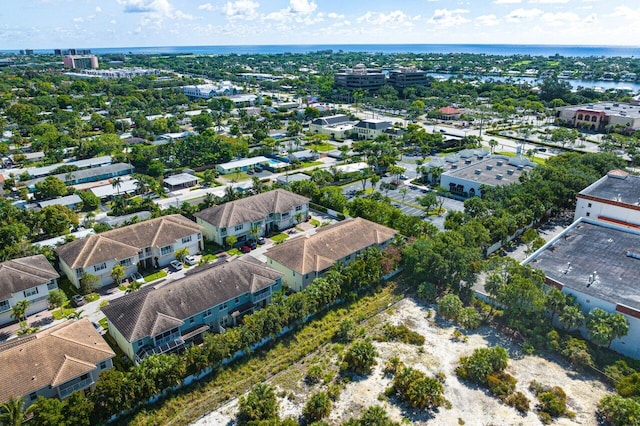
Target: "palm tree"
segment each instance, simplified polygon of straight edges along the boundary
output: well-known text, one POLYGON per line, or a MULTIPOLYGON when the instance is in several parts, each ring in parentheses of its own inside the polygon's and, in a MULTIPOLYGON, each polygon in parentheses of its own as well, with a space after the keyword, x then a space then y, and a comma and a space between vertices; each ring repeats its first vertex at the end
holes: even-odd
POLYGON ((255 241, 257 241, 260 230, 258 226, 252 225, 248 232, 250 232, 249 233, 255 241))
POLYGON ((215 201, 214 197, 211 193, 207 193, 204 198, 203 201, 205 208, 213 207, 211 206, 215 205, 215 201))
POLYGON ((261 181, 259 177, 253 175, 252 180, 253 190, 255 194, 259 194, 263 192, 265 187, 265 184, 261 181))
POLYGON ((584 323, 585 317, 579 307, 575 306, 565 306, 559 318, 560 322, 566 330, 574 329, 580 327, 584 323))
POLYGON ((85 310, 79 310, 70 313, 66 315, 66 318, 69 319, 77 320, 80 319, 84 311, 85 310))
POLYGON ((122 185, 123 181, 121 177, 120 176, 113 178, 111 183, 113 188, 117 190, 117 195, 119 195, 119 191, 122 185))
POLYGON ((17 302, 12 308, 11 317, 19 321, 27 320, 26 319, 26 312, 30 304, 29 300, 24 299, 17 302))
POLYGON ((129 294, 134 292, 138 290, 142 287, 143 283, 139 282, 134 280, 135 281, 130 282, 126 289, 125 290, 125 294, 129 294))
POLYGON ((35 404, 25 409, 25 403, 23 397, 15 398, 11 397, 8 401, 0 406, 0 423, 9 426, 20 426, 25 423, 29 415, 35 407, 35 404))
POLYGON ((493 154, 498 144, 498 141, 494 139, 490 139, 488 143, 490 147, 491 151, 491 154, 493 154))

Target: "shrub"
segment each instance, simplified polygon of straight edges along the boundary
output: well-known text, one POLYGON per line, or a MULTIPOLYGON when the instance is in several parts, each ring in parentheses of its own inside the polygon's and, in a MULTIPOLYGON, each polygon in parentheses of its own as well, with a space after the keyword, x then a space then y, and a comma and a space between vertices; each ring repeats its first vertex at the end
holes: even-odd
POLYGON ((416 345, 420 346, 424 344, 425 340, 424 336, 416 332, 411 330, 404 324, 398 325, 385 324, 383 328, 383 335, 377 340, 388 341, 399 341, 405 343, 416 345))
POLYGON ((459 315, 463 308, 463 304, 459 297, 456 294, 450 293, 442 297, 438 304, 438 313, 446 319, 456 319, 459 315))
POLYGON ((427 282, 422 282, 418 287, 417 294, 419 298, 427 302, 434 302, 437 296, 437 291, 436 287, 433 283, 427 282))
POLYGON ((352 344, 345 355, 343 360, 346 364, 347 368, 358 374, 368 374, 373 366, 376 362, 374 358, 378 356, 378 352, 369 340, 360 340, 352 344))
POLYGON ((339 397, 342 391, 342 387, 337 384, 333 384, 328 386, 327 390, 327 394, 332 401, 336 401, 339 397))
POLYGON ((522 392, 518 391, 506 397, 504 401, 506 404, 513 407, 521 413, 526 413, 529 409, 530 401, 522 392))
POLYGON ((562 355, 570 359, 573 364, 581 366, 583 365, 588 366, 593 366, 593 360, 588 348, 586 341, 569 336, 566 336, 561 345, 560 352, 562 355))
POLYGON ((529 387, 536 396, 539 403, 537 406, 540 418, 545 424, 549 423, 551 419, 562 416, 573 417, 574 413, 568 410, 567 411, 566 402, 567 398, 566 394, 562 388, 557 386, 551 387, 545 386, 535 381, 532 381, 529 387))
POLYGON ((517 381, 514 377, 507 373, 503 372, 495 372, 497 373, 492 373, 487 376, 487 386, 492 394, 503 400, 507 398, 508 396, 514 392, 517 381))
POLYGON ((319 383, 324 373, 322 366, 318 364, 314 364, 308 368, 307 373, 305 377, 305 381, 309 384, 315 384, 319 383))
POLYGON ((356 334, 356 323, 351 319, 345 319, 340 322, 338 329, 333 337, 340 342, 346 342, 344 343, 351 342, 355 338, 356 334))
POLYGON ((607 423, 613 426, 640 426, 640 402, 632 398, 624 398, 617 395, 607 395, 598 403, 598 413, 607 423))
POLYGON ((430 378, 420 371, 407 367, 402 364, 400 364, 394 377, 393 388, 388 392, 397 394, 399 398, 413 407, 422 409, 427 408, 435 408, 445 404, 446 400, 444 397, 444 388, 441 382, 435 378, 430 378))
POLYGON ((239 403, 238 413, 237 417, 240 424, 245 424, 249 422, 274 419, 278 417, 278 405, 274 389, 270 386, 264 383, 257 383, 248 394, 240 398, 239 403))
POLYGON ((320 420, 330 414, 332 406, 332 402, 327 393, 321 391, 312 395, 305 405, 303 409, 303 414, 307 420, 311 422, 320 420))
POLYGON ((482 320, 480 314, 472 307, 462 308, 457 317, 457 321, 463 328, 468 329, 475 329, 479 327, 482 320))
POLYGON ((506 350, 500 346, 496 346, 492 348, 476 348, 471 356, 464 356, 460 358, 459 365, 456 369, 456 373, 460 378, 484 385, 487 383, 487 375, 503 371, 506 367, 509 359, 506 350))

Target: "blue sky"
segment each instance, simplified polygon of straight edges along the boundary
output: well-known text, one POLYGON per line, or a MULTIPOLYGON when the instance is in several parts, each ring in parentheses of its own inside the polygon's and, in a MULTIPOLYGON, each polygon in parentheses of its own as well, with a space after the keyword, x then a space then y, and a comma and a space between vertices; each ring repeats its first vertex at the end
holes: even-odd
POLYGON ((220 45, 405 43, 528 44, 608 45, 640 45, 640 0, 401 0, 117 0, 0 0, 0 49, 93 47, 220 45))

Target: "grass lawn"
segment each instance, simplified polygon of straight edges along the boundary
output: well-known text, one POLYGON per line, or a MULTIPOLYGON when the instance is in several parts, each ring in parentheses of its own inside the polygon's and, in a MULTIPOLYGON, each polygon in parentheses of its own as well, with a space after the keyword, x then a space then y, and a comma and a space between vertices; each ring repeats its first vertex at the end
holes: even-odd
POLYGON ((333 145, 328 143, 324 143, 320 144, 310 144, 305 146, 305 148, 312 150, 314 149, 320 152, 328 152, 336 149, 337 148, 333 145))
POLYGON ((122 284, 118 286, 118 289, 122 291, 125 291, 127 287, 125 284, 122 284))
POLYGON ((316 166, 323 165, 324 163, 320 161, 313 161, 309 162, 301 162, 301 165, 303 168, 316 166))
POLYGON ((143 277, 146 283, 165 277, 167 274, 167 272, 163 270, 161 270, 159 271, 149 275, 143 277))
POLYGON ((278 243, 282 242, 288 238, 290 236, 285 233, 280 233, 270 237, 274 242, 274 243, 278 243))
POLYGON ((108 322, 106 317, 103 318, 98 321, 98 322, 106 331, 108 328, 108 322))
POLYGON ((230 256, 240 255, 243 253, 237 248, 233 248, 225 252, 230 256))
POLYGON ((75 308, 71 307, 71 305, 69 301, 68 301, 64 303, 62 307, 52 311, 52 316, 54 320, 59 320, 64 318, 68 315, 74 312, 75 312, 75 308))
POLYGON ((315 219, 311 219, 310 224, 315 227, 316 227, 320 226, 321 222, 319 220, 315 219))
POLYGON ((85 295, 85 300, 88 302, 93 302, 99 299, 100 295, 97 293, 94 292, 87 295, 85 295))
POLYGON ((205 263, 209 263, 217 259, 217 256, 212 254, 207 254, 203 256, 202 256, 201 260, 205 262, 205 263))
POLYGON ((249 180, 251 179, 251 176, 246 173, 242 172, 236 172, 225 175, 226 178, 232 181, 239 182, 249 180))

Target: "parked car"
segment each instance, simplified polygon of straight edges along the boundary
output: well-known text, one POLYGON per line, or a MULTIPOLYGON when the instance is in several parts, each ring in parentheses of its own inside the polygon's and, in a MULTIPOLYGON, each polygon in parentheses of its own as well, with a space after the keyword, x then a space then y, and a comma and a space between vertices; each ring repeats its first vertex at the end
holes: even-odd
POLYGON ((135 272, 131 274, 129 279, 131 283, 132 282, 145 283, 145 281, 142 275, 138 272, 135 272))
POLYGON ((405 180, 409 179, 408 178, 408 176, 403 174, 404 175, 400 175, 400 179, 405 180))
POLYGON ((170 262, 170 267, 175 271, 179 271, 183 269, 183 267, 182 263, 176 260, 174 260, 170 262))
POLYGON ((248 240, 247 242, 246 240, 246 245, 250 247, 252 249, 256 249, 257 247, 257 242, 254 240, 248 240))
POLYGON ((101 335, 105 334, 105 331, 103 327, 99 324, 95 322, 92 322, 92 324, 96 331, 101 335))
POLYGON ((77 294, 72 297, 73 302, 77 308, 78 307, 85 305, 87 303, 86 300, 83 295, 82 295, 77 294))
POLYGON ((238 249, 243 253, 249 253, 251 251, 251 247, 250 247, 247 245, 243 245, 238 249))
POLYGON ((265 244, 265 238, 261 236, 261 237, 258 238, 257 243, 261 245, 265 244))
POLYGON ((184 257, 184 263, 188 265, 192 266, 196 264, 196 260, 195 256, 191 255, 189 255, 184 257))

